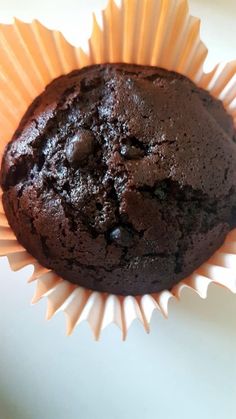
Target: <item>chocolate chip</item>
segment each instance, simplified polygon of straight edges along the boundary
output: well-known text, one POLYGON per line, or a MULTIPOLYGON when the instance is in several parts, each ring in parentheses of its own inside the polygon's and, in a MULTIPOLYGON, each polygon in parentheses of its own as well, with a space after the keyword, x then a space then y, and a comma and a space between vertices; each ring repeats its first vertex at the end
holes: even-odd
POLYGON ((76 167, 80 166, 85 163, 90 155, 92 154, 94 145, 94 137, 92 132, 88 130, 83 129, 79 129, 76 133, 68 142, 66 148, 66 156, 68 161, 72 166, 76 167))
POLYGON ((160 187, 159 187, 155 189, 154 194, 156 196, 161 200, 164 200, 166 198, 167 194, 167 192, 160 187))
POLYGON ((121 148, 120 153, 124 158, 129 159, 137 159, 143 157, 144 153, 144 151, 139 148, 136 147, 131 145, 123 145, 121 148))
POLYGON ((167 196, 168 192, 168 184, 167 182, 163 180, 161 183, 162 184, 157 185, 154 191, 154 195, 159 199, 161 200, 165 200, 167 196))
POLYGON ((110 233, 110 239, 111 241, 116 243, 117 245, 127 247, 131 245, 133 241, 133 236, 131 232, 125 228, 121 226, 119 227, 115 227, 110 233))

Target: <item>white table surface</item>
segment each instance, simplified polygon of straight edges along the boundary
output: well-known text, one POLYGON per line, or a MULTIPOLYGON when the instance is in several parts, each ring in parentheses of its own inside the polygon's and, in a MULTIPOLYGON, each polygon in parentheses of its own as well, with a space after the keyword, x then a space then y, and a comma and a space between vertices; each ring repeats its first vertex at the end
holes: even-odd
MULTIPOLYGON (((44 320, 46 305, 45 299, 33 307, 29 305, 35 285, 27 285, 26 278, 32 272, 30 267, 16 273, 11 272, 5 259, 0 259, 0 419, 234 419, 236 415, 236 297, 226 290, 211 286, 207 300, 202 300, 190 291, 184 292, 180 303, 171 302, 169 320, 164 320, 158 312, 153 316, 150 335, 145 334, 139 323, 133 323, 126 343, 121 342, 119 331, 114 325, 103 331, 102 342, 94 343, 87 323, 81 325, 70 338, 65 337, 65 325, 62 313, 57 314, 49 323, 44 320)), ((61 30, 71 42, 78 43, 88 36, 90 28, 87 23, 91 9, 105 4, 106 0, 76 0, 58 1, 49 7, 46 0, 35 2, 28 0, 0 0, 0 22, 9 22, 14 15, 25 20, 37 17, 45 24, 61 30), (78 27, 83 36, 78 37, 78 27)), ((236 0, 191 0, 190 9, 193 14, 202 17, 202 37, 210 49, 208 68, 218 61, 236 58, 235 40, 236 36, 236 0)))

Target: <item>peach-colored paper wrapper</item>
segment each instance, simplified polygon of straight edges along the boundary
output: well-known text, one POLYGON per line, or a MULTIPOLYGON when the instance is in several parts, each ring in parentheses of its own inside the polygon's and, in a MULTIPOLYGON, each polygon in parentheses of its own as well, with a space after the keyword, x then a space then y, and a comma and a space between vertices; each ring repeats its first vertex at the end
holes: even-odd
MULTIPOLYGON (((124 0, 118 3, 110 0, 105 9, 94 17, 92 34, 88 42, 86 51, 69 44, 60 32, 48 30, 36 20, 29 24, 17 20, 11 25, 0 25, 0 156, 11 137, 25 111, 34 98, 43 91, 45 86, 55 77, 86 65, 105 62, 124 62, 159 66, 182 73, 190 78, 198 85, 210 91, 212 95, 222 100, 227 110, 233 117, 236 123, 236 62, 216 66, 212 72, 207 74, 203 73, 203 65, 208 51, 199 38, 200 20, 189 15, 187 0, 124 0)), ((170 291, 136 297, 122 297, 95 292, 72 284, 60 278, 53 272, 41 266, 17 241, 13 232, 9 226, 0 201, 0 255, 7 256, 12 270, 16 271, 30 264, 34 264, 34 272, 29 281, 36 281, 36 289, 33 299, 34 304, 44 296, 48 297, 47 319, 60 309, 66 313, 67 333, 71 334, 75 327, 83 321, 87 320, 96 339, 100 336, 102 330, 111 323, 116 323, 121 330, 122 338, 126 337, 129 327, 138 318, 148 332, 153 310, 160 310, 166 317, 168 313, 168 302, 173 297, 179 298, 183 288, 187 287, 196 291, 202 298, 206 298, 209 284, 215 282, 236 293, 236 229, 229 233, 223 246, 205 263, 189 277, 181 282, 170 291)))

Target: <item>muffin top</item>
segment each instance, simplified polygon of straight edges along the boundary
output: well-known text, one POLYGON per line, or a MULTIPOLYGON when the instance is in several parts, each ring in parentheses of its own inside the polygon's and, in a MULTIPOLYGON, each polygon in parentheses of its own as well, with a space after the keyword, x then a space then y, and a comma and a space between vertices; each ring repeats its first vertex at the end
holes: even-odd
POLYGON ((8 220, 20 243, 43 265, 55 271, 63 278, 75 283, 95 290, 118 294, 143 294, 168 289, 199 267, 222 243, 228 231, 236 225, 236 138, 232 118, 225 111, 222 104, 182 75, 158 68, 124 64, 103 64, 84 68, 54 80, 34 102, 27 111, 11 141, 6 148, 1 167, 1 184, 3 191, 3 204, 8 220))

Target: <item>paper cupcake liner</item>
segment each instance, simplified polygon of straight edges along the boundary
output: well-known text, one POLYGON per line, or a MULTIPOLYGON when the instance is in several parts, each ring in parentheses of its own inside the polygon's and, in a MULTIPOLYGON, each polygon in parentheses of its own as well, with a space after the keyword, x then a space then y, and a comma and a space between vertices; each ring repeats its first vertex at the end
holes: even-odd
MULTIPOLYGON (((22 116, 34 98, 43 91, 45 86, 53 79, 60 75, 89 64, 109 62, 124 62, 159 66, 182 73, 216 97, 222 100, 226 109, 233 117, 236 124, 236 62, 218 65, 208 74, 204 73, 203 67, 208 51, 199 36, 200 20, 189 15, 187 0, 124 0, 118 4, 111 0, 104 9, 94 17, 92 33, 85 50, 70 45, 60 32, 49 30, 36 20, 31 23, 24 23, 16 19, 12 25, 0 25, 0 124, 1 128, 0 147, 1 156, 6 144, 11 138, 22 116)), ((135 319, 139 320, 148 332, 153 311, 158 310, 167 317, 169 300, 173 297, 179 298, 183 288, 188 287, 198 293, 202 298, 206 298, 209 284, 213 282, 236 292, 236 229, 229 233, 223 246, 205 263, 190 276, 179 283, 170 291, 166 290, 159 293, 136 297, 130 296, 125 297, 96 292, 74 285, 62 279, 52 271, 41 266, 17 241, 13 232, 9 226, 0 202, 0 255, 7 256, 12 270, 16 271, 30 264, 34 265, 34 272, 29 281, 36 281, 36 290, 32 302, 36 303, 44 296, 48 297, 47 319, 51 318, 57 310, 63 310, 66 316, 67 331, 69 335, 79 323, 85 320, 90 324, 94 337, 98 339, 102 330, 111 323, 117 324, 125 338, 130 326, 135 319)))

